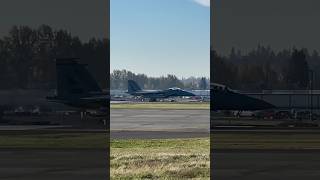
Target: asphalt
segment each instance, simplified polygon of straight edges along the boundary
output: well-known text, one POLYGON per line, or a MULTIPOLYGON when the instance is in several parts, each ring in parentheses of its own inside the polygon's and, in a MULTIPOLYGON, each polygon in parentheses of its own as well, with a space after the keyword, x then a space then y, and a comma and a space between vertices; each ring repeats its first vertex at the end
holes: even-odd
POLYGON ((212 134, 217 133, 233 133, 231 134, 237 133, 241 134, 242 133, 262 134, 298 134, 296 133, 303 134, 319 134, 320 132, 320 128, 289 128, 291 127, 283 128, 275 128, 277 127, 272 128, 254 127, 236 127, 234 126, 230 127, 227 126, 223 127, 216 127, 211 129, 211 132, 212 134))
POLYGON ((306 179, 311 180, 318 180, 320 176, 319 166, 320 167, 320 150, 288 150, 282 151, 272 150, 268 151, 262 150, 241 150, 226 151, 221 150, 219 151, 213 151, 213 156, 212 179, 217 180, 265 180, 281 180, 285 179, 296 180, 306 179))
POLYGON ((0 180, 44 180, 71 180, 69 179, 86 180, 92 179, 99 180, 107 180, 107 154, 106 150, 90 150, 68 149, 59 149, 55 150, 43 149, 0 149, 0 180))
POLYGON ((207 110, 152 110, 130 109, 111 109, 110 114, 110 122, 111 138, 121 139, 136 138, 158 139, 165 138, 188 138, 205 137, 209 137, 209 126, 210 128, 209 116, 210 112, 207 110))
POLYGON ((59 129, 65 129, 73 127, 71 126, 66 126, 50 125, 1 125, 0 127, 0 131, 20 131, 37 130, 42 130, 59 129))

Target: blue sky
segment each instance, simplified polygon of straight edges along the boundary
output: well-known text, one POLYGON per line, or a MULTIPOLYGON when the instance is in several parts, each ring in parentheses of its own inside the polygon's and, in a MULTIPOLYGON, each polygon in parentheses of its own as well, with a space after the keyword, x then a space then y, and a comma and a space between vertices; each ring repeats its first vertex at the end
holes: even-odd
POLYGON ((158 76, 170 74, 175 74, 180 78, 194 76, 198 77, 203 76, 209 77, 210 71, 209 51, 210 47, 210 15, 209 0, 111 0, 110 12, 111 18, 110 24, 111 62, 111 72, 115 69, 126 69, 136 73, 143 73, 152 76, 158 76))

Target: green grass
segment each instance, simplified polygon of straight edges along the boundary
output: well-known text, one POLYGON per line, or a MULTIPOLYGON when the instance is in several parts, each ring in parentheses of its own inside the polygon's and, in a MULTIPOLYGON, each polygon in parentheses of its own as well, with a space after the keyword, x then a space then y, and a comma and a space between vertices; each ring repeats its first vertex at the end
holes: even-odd
MULTIPOLYGON (((209 179, 209 158, 209 138, 204 138, 200 139, 186 139, 152 140, 111 140, 111 169, 112 179, 195 179, 209 179)), ((108 140, 105 133, 76 133, 70 132, 66 133, 34 132, 19 132, 13 133, 9 132, 0 134, 0 148, 28 149, 29 148, 35 149, 39 148, 52 149, 106 149, 108 146, 108 140)))
MULTIPOLYGON (((210 171, 209 165, 210 163, 209 153, 210 149, 210 138, 195 138, 193 139, 162 139, 148 140, 144 139, 128 140, 124 140, 114 139, 110 141, 111 153, 111 175, 112 179, 209 179, 210 171)), ((211 148, 216 149, 262 149, 266 150, 277 149, 320 149, 320 133, 311 134, 301 133, 293 134, 289 133, 216 133, 211 135, 211 148)), ((75 149, 79 148, 84 149, 101 149, 108 147, 108 140, 105 133, 76 133, 72 132, 66 133, 61 132, 57 133, 18 133, 12 134, 3 132, 0 136, 0 148, 33 148, 66 149, 71 148, 75 149)))
MULTIPOLYGON (((111 140, 111 176, 114 179, 187 179, 209 179, 209 165, 210 161, 209 154, 210 142, 209 138, 204 138, 200 139, 184 139, 162 140, 111 140)), ((211 148, 223 150, 228 149, 238 149, 243 150, 250 149, 273 150, 318 149, 320 149, 320 134, 309 134, 297 133, 299 134, 285 133, 217 133, 211 135, 211 148)))
MULTIPOLYGON (((211 135, 212 145, 211 147, 215 149, 320 149, 320 134, 307 134, 299 133, 295 134, 289 133, 234 133, 236 134, 228 133, 217 133, 211 135)), ((5 134, 0 134, 0 148, 82 148, 86 149, 103 148, 108 148, 108 140, 105 133, 64 133, 27 133, 5 134)), ((111 140, 111 148, 128 151, 134 148, 141 149, 158 149, 162 150, 171 149, 181 149, 198 150, 209 148, 209 139, 191 139, 145 140, 141 139, 139 140, 111 140)))
POLYGON ((320 149, 320 134, 316 133, 317 134, 303 134, 295 133, 297 134, 285 133, 243 133, 233 134, 227 133, 229 134, 212 134, 211 137, 212 146, 210 146, 214 149, 262 149, 266 150, 271 149, 281 149, 285 150, 302 149, 320 149))
POLYGON ((111 104, 111 109, 162 109, 167 110, 165 109, 176 110, 209 110, 210 108, 210 104, 208 103, 195 102, 189 103, 163 103, 157 102, 153 103, 152 102, 148 103, 131 103, 115 104, 111 104))
POLYGON ((198 139, 169 139, 161 140, 111 140, 111 178, 114 179, 209 179, 210 172, 209 163, 210 165, 209 148, 209 138, 202 138, 198 139))

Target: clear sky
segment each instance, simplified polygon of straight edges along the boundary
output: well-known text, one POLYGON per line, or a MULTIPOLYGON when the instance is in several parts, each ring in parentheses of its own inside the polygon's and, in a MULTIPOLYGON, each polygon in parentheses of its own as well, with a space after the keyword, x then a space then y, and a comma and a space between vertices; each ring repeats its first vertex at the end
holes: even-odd
POLYGON ((175 74, 180 78, 194 76, 198 77, 203 76, 209 77, 210 71, 210 15, 209 0, 110 0, 111 18, 110 24, 111 52, 111 72, 115 69, 126 69, 136 73, 143 73, 152 76, 158 76, 170 74, 175 74))

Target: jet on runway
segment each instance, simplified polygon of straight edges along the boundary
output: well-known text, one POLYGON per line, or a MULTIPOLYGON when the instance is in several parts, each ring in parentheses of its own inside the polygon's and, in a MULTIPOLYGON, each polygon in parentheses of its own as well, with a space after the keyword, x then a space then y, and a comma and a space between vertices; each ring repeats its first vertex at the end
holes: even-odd
MULTIPOLYGON (((56 61, 57 79, 57 96, 46 98, 50 101, 61 103, 71 106, 83 109, 92 109, 107 108, 110 97, 107 92, 103 92, 96 81, 88 71, 85 64, 81 64, 76 61, 76 59, 59 59, 56 61)), ((212 101, 212 110, 230 110, 249 111, 269 109, 275 108, 275 106, 262 100, 250 97, 236 92, 223 85, 215 84, 211 84, 212 101)), ((150 101, 154 101, 158 99, 181 96, 195 96, 194 94, 178 88, 170 88, 166 90, 142 90, 136 82, 132 80, 128 80, 128 91, 127 93, 132 95, 150 99, 150 101)))
POLYGON ((85 64, 81 64, 76 61, 76 59, 56 59, 57 83, 57 95, 53 97, 47 97, 48 101, 62 103, 66 105, 83 109, 92 109, 107 108, 108 104, 108 101, 110 97, 107 92, 103 92, 93 77, 87 69, 85 64))
POLYGON ((253 111, 270 109, 274 109, 276 107, 275 106, 269 103, 262 100, 247 96, 247 95, 242 94, 238 93, 223 85, 212 83, 211 85, 212 101, 211 99, 212 104, 211 109, 214 110, 227 110, 248 111, 253 111))
POLYGON ((128 94, 139 97, 147 98, 151 101, 155 101, 158 99, 162 99, 171 97, 186 96, 195 96, 193 93, 183 90, 179 88, 171 88, 164 90, 142 90, 138 84, 134 81, 132 80, 128 80, 128 94))

